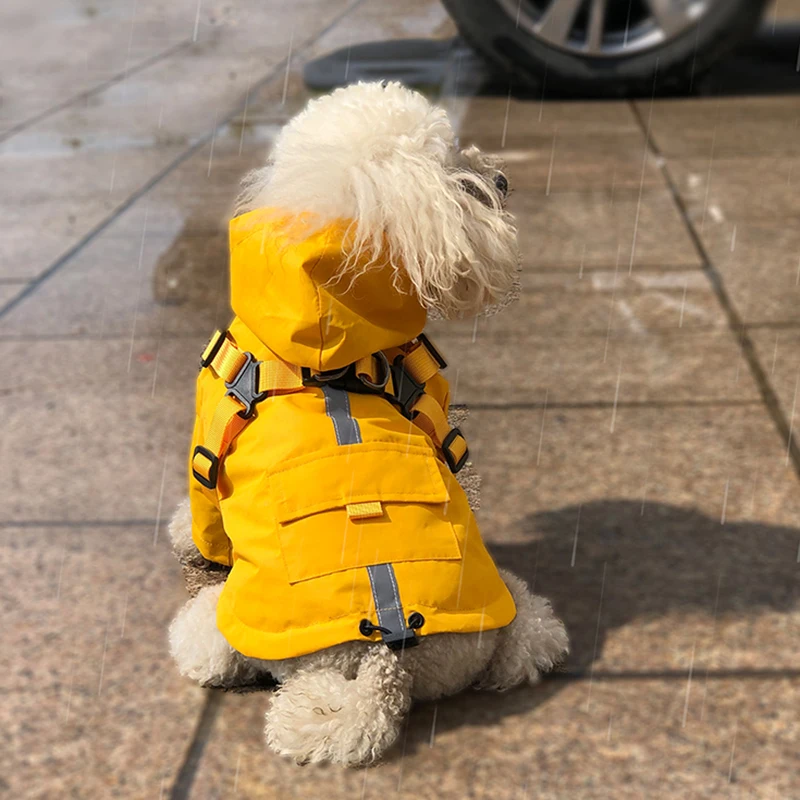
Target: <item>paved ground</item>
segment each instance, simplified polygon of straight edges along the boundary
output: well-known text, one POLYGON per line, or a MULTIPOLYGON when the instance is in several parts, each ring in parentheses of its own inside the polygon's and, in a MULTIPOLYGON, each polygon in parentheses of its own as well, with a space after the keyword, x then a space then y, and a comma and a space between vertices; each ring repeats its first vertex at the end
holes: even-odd
MULTIPOLYGON (((277 129, 306 99, 299 71, 309 58, 362 40, 451 35, 448 20, 433 0, 403 4, 346 0, 224 3, 154 0, 31 4, 12 0, 2 8, 3 83, 0 110, 0 360, 0 461, 6 489, 1 527, 0 795, 16 798, 428 797, 455 798, 800 797, 800 704, 798 547, 800 543, 800 454, 794 434, 800 355, 800 94, 748 96, 605 104, 447 96, 462 137, 506 154, 525 255, 520 304, 491 320, 433 328, 451 361, 457 399, 472 405, 469 434, 484 481, 482 527, 496 557, 552 598, 571 631, 574 651, 565 676, 501 696, 473 694, 414 709, 401 745, 384 765, 365 771, 294 767, 266 753, 260 733, 267 696, 206 693, 175 676, 165 652, 165 625, 183 598, 180 574, 168 553, 163 522, 182 493, 197 354, 212 328, 227 321, 224 225, 240 174, 261 161, 277 129)), ((774 15, 779 34, 783 17, 800 17, 798 0, 781 0, 774 15)))

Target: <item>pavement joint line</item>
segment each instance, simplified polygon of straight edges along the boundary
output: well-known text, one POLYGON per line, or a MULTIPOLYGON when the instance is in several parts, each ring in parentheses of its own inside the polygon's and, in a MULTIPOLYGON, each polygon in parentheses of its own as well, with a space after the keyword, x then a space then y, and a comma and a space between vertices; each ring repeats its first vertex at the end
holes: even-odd
MULTIPOLYGON (((132 193, 109 214, 62 254, 54 263, 34 279, 17 295, 0 307, 0 320, 31 295, 109 227, 124 213, 182 164, 215 138, 216 134, 245 109, 249 97, 255 95, 277 78, 287 66, 289 56, 287 55, 264 76, 250 86, 246 95, 226 114, 217 120, 214 125, 184 151, 132 193)), ((295 57, 304 52, 318 40, 326 34, 361 4, 365 0, 353 0, 323 28, 305 40, 295 53, 295 57)))
MULTIPOLYGON (((22 334, 0 335, 0 343, 33 342, 90 341, 123 341, 130 343, 130 333, 109 333, 103 334, 99 333, 85 334, 81 333, 71 334, 56 333, 54 334, 22 334)), ((213 329, 214 323, 209 326, 197 331, 152 333, 146 333, 137 337, 136 341, 144 344, 149 341, 177 341, 202 339, 200 346, 208 339, 208 330, 213 329)))
POLYGON ((196 727, 177 776, 169 795, 170 800, 188 800, 206 746, 211 737, 214 725, 225 698, 224 692, 207 689, 206 695, 196 727))
MULTIPOLYGON (((578 681, 588 680, 601 681, 667 680, 687 681, 688 669, 601 671, 586 670, 573 670, 557 671, 544 676, 549 680, 578 681)), ((744 668, 742 669, 720 669, 704 671, 702 676, 709 680, 729 680, 750 679, 767 680, 800 679, 800 669, 792 668, 744 668)), ((694 672, 699 675, 699 667, 695 664, 694 672)))
POLYGON ((29 519, 0 521, 0 529, 30 528, 70 528, 145 527, 152 528, 157 525, 162 526, 168 523, 169 519, 157 519, 135 518, 133 519, 105 520, 43 520, 29 519))
POLYGON ((467 402, 470 411, 507 411, 514 410, 518 411, 533 410, 609 410, 614 408, 641 409, 692 408, 752 407, 762 405, 759 400, 690 400, 662 401, 654 400, 616 402, 610 401, 559 402, 548 400, 547 403, 535 401, 531 402, 493 403, 467 402))
MULTIPOLYGON (((652 274, 679 272, 704 272, 701 264, 660 264, 646 265, 637 268, 637 273, 652 274)), ((562 266, 555 265, 549 266, 524 267, 522 271, 523 275, 534 274, 562 274, 566 277, 573 277, 581 273, 572 266, 566 268, 562 266)), ((610 262, 606 265, 584 265, 582 272, 583 276, 590 273, 612 273, 616 271, 615 265, 610 262)))
POLYGON ((114 75, 110 78, 63 101, 46 109, 0 133, 0 143, 4 142, 28 128, 69 107, 102 92, 106 89, 149 67, 189 46, 193 43, 192 38, 187 38, 160 52, 154 54, 140 62, 114 75))
POLYGON ((796 474, 800 479, 800 451, 792 427, 783 410, 778 396, 770 382, 766 371, 759 360, 753 340, 750 336, 747 327, 736 308, 725 286, 722 276, 714 264, 688 212, 688 208, 668 167, 668 159, 664 157, 652 133, 645 124, 637 103, 631 101, 630 105, 646 137, 646 146, 659 160, 659 166, 688 232, 723 311, 726 315, 731 332, 736 336, 739 347, 762 397, 763 403, 782 438, 787 457, 791 462, 796 474))

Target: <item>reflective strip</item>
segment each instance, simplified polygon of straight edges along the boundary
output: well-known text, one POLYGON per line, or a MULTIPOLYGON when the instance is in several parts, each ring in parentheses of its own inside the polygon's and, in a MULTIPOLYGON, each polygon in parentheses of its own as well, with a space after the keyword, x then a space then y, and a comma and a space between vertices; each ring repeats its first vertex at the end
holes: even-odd
POLYGON ((390 633, 381 632, 383 642, 392 649, 396 649, 416 643, 415 633, 407 628, 394 570, 391 564, 385 563, 367 567, 379 624, 382 628, 386 628, 390 633))
POLYGON ((337 443, 341 445, 357 444, 362 442, 360 429, 358 424, 351 414, 349 397, 346 391, 323 384, 322 388, 325 398, 327 415, 331 418, 336 435, 337 443))
MULTIPOLYGON (((389 563, 367 567, 380 628, 385 628, 388 632, 381 631, 383 643, 392 649, 398 649, 416 644, 416 636, 406 625, 395 574, 393 568, 389 563)), ((325 398, 327 415, 332 419, 338 445, 362 443, 360 428, 357 421, 352 417, 348 393, 324 383, 322 387, 325 398)))

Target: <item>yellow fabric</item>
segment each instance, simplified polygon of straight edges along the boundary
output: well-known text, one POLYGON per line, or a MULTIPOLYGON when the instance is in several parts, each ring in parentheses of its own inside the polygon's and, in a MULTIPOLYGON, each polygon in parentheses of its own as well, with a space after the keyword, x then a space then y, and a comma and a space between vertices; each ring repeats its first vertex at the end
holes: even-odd
MULTIPOLYGON (((416 421, 410 422, 388 401, 373 394, 348 393, 350 411, 359 428, 361 442, 339 446, 322 389, 309 386, 302 391, 279 393, 260 402, 255 415, 232 441, 220 469, 217 492, 190 480, 194 540, 204 557, 232 566, 218 605, 217 625, 232 646, 247 656, 268 659, 295 657, 351 640, 366 641, 358 627, 362 619, 377 620, 367 566, 392 563, 406 617, 418 611, 426 620, 416 635, 487 630, 508 625, 516 615, 514 603, 482 541, 464 492, 442 459, 431 436, 416 421), (381 509, 381 516, 363 516, 364 508, 381 509)), ((283 361, 317 369, 336 369, 383 349, 396 348, 419 335, 425 314, 412 299, 398 295, 390 268, 374 269, 351 287, 328 283, 342 265, 341 242, 345 223, 319 231, 289 247, 287 232, 274 229, 275 212, 255 212, 231 224, 233 305, 240 314, 230 326, 229 337, 240 352, 250 352, 266 365, 283 361)), ((203 369, 198 377, 197 418, 192 446, 226 439, 226 428, 213 418, 227 389, 211 369, 203 369)), ((450 395, 446 380, 437 373, 428 380, 426 392, 444 417, 450 395)))
MULTIPOLYGON (((369 354, 408 342, 422 332, 426 319, 426 312, 415 297, 407 280, 400 273, 394 288, 395 270, 388 264, 371 267, 356 281, 341 276, 343 263, 342 247, 350 222, 344 221, 308 234, 308 223, 274 209, 260 209, 233 219, 230 228, 231 264, 231 303, 235 313, 277 357, 290 364, 322 371, 341 368, 369 354)), ((362 261, 352 266, 354 270, 368 266, 362 261)))

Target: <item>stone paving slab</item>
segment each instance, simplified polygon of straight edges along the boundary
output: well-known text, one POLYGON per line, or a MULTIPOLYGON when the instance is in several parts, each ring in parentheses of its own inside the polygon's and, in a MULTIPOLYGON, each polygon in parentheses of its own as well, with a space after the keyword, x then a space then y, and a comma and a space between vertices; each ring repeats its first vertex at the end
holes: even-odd
MULTIPOLYGON (((669 161, 669 169, 677 181, 678 188, 689 208, 693 219, 702 221, 704 217, 710 222, 723 220, 734 223, 762 220, 774 221, 800 215, 800 159, 791 157, 756 157, 751 158, 673 159, 669 161)), ((796 223, 786 219, 786 226, 796 223)))
POLYGON ((531 191, 517 191, 510 197, 508 209, 526 222, 518 227, 520 247, 523 256, 523 268, 527 270, 562 268, 578 271, 581 265, 614 269, 618 263, 620 270, 658 268, 679 266, 685 268, 699 265, 699 259, 669 192, 664 189, 645 189, 641 196, 616 196, 610 191, 582 192, 566 192, 545 196, 531 191))
POLYGON ((25 365, 19 372, 4 374, 0 390, 0 417, 4 421, 0 455, 11 491, 4 507, 3 520, 45 520, 52 521, 168 519, 178 499, 185 494, 188 450, 193 420, 193 390, 203 339, 127 339, 0 342, 3 364, 25 365))
MULTIPOLYGON (((665 184, 655 157, 643 153, 643 138, 641 133, 615 134, 558 133, 555 137, 527 137, 521 142, 510 141, 497 152, 504 161, 514 191, 529 190, 543 195, 571 192, 601 191, 623 200, 643 188, 663 188, 665 184)), ((487 139, 475 137, 476 143, 480 145, 487 139)), ((492 149, 490 143, 484 149, 492 149)))
MULTIPOLYGON (((120 0, 105 2, 31 4, 22 0, 6 0, 2 10, 4 56, 15 66, 4 76, 2 102, 0 106, 0 135, 57 105, 132 69, 185 41, 191 41, 197 16, 197 4, 191 0, 141 0, 134 5, 120 0)), ((209 14, 201 14, 204 29, 209 24, 209 14)))
POLYGON ((702 234, 703 243, 712 262, 724 281, 726 290, 742 320, 748 325, 795 325, 800 323, 800 227, 792 217, 782 219, 735 222, 708 222, 702 234))
POLYGON ((776 158, 800 155, 800 139, 797 135, 797 119, 800 112, 800 99, 794 96, 737 97, 667 100, 660 101, 651 106, 650 101, 637 101, 636 106, 645 122, 649 119, 651 134, 661 153, 668 158, 719 158, 760 156, 776 158))
POLYGON ((348 771, 322 766, 297 767, 268 753, 261 737, 266 700, 261 696, 227 696, 194 783, 192 797, 198 800, 239 795, 254 798, 358 797, 445 798, 518 798, 763 797, 789 797, 800 791, 794 743, 798 734, 798 721, 793 709, 798 697, 797 680, 707 680, 698 675, 687 693, 687 673, 674 680, 567 682, 555 680, 536 688, 517 690, 502 695, 471 693, 439 703, 415 706, 401 741, 388 761, 368 770, 348 771))
POLYGON ((476 465, 483 478, 480 527, 499 563, 517 572, 553 600, 574 640, 570 664, 585 669, 595 662, 609 669, 686 668, 695 644, 697 661, 716 668, 793 667, 794 657, 785 637, 800 624, 800 591, 796 573, 800 504, 794 468, 786 463, 784 446, 770 419, 754 407, 713 405, 705 407, 624 407, 580 410, 558 407, 518 410, 473 407, 465 428, 476 465))
POLYGON ((517 405, 666 402, 760 401, 759 391, 743 364, 737 339, 725 328, 725 319, 705 275, 698 272, 668 274, 675 281, 666 281, 663 274, 641 274, 613 282, 613 273, 589 273, 582 280, 572 277, 521 294, 519 301, 500 314, 475 321, 429 323, 428 331, 449 360, 449 376, 456 400, 470 404, 517 405))
POLYGON ((476 144, 485 150, 497 152, 506 162, 513 190, 537 190, 544 194, 566 191, 587 191, 604 190, 610 192, 638 191, 642 186, 663 188, 665 184, 655 158, 646 151, 644 135, 628 103, 525 103, 499 98, 473 98, 459 116, 459 135, 463 144, 476 144))
MULTIPOLYGON (((6 767, 0 777, 0 795, 16 798, 135 798, 167 796, 190 742, 201 709, 202 691, 177 676, 167 654, 166 625, 183 598, 177 565, 170 556, 163 532, 157 537, 153 526, 96 526, 12 527, 5 521, 0 533, 3 625, 0 634, 0 685, 4 699, 0 714, 0 743, 6 767)), ((111 466, 94 462, 95 480, 111 466)), ((63 464, 67 481, 74 478, 76 465, 63 464)))

